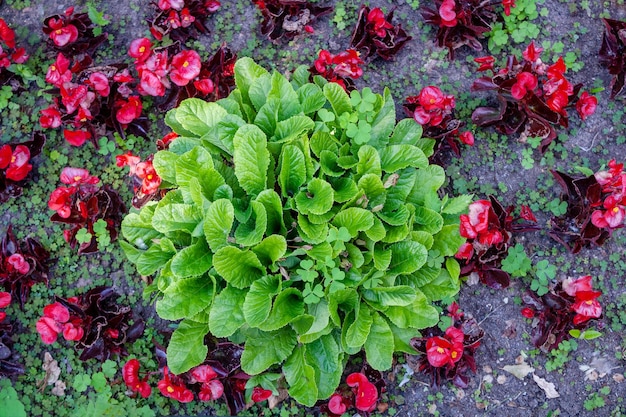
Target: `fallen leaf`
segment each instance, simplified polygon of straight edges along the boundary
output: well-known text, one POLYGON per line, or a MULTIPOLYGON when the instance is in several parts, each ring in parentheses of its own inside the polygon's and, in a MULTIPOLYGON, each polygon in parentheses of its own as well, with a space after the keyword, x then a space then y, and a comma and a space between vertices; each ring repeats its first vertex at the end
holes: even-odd
POLYGON ((46 372, 44 379, 47 385, 52 385, 56 383, 59 378, 61 371, 56 360, 54 360, 49 352, 45 352, 44 357, 43 368, 46 372))
POLYGON ((560 397, 559 393, 556 391, 554 383, 549 382, 542 378, 537 376, 538 375, 533 374, 533 379, 541 389, 545 392, 546 398, 551 399, 560 397))
POLYGON ((516 324, 516 319, 513 319, 505 321, 506 326, 504 332, 503 331, 503 336, 507 338, 512 338, 516 337, 517 333, 516 324))
POLYGON ((65 394, 66 384, 62 381, 60 380, 56 380, 54 388, 50 391, 55 395, 61 397, 65 396, 65 394))
POLYGON ((510 373, 520 380, 522 380, 530 373, 534 372, 534 368, 530 366, 522 359, 521 362, 515 365, 508 365, 503 367, 502 369, 507 372, 510 373))
POLYGON ((287 398, 288 398, 289 395, 287 390, 282 388, 277 391, 279 392, 278 396, 271 396, 268 400, 268 405, 270 409, 272 409, 287 398))
POLYGON ((501 385, 505 383, 507 381, 507 377, 505 375, 501 374, 502 375, 498 375, 497 380, 496 378, 497 383, 501 385))
POLYGON ((614 374, 612 378, 616 383, 620 383, 624 381, 625 378, 623 374, 617 373, 619 374, 614 374))

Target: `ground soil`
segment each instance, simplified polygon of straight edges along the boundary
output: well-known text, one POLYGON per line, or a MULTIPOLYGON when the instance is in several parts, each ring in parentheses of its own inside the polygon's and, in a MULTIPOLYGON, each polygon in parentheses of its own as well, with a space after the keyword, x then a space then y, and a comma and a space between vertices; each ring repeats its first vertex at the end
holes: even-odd
MULTIPOLYGON (((516 417, 539 416, 598 416, 621 415, 626 412, 621 400, 626 394, 626 384, 623 380, 624 362, 616 358, 615 353, 622 350, 624 335, 613 331, 605 319, 598 326, 605 326, 600 341, 582 342, 561 370, 550 372, 545 371, 546 353, 526 360, 535 369, 534 374, 553 383, 560 396, 549 400, 530 374, 521 380, 502 370, 504 365, 513 365, 520 355, 533 349, 527 336, 531 326, 520 314, 520 306, 515 301, 527 288, 527 281, 514 279, 510 288, 497 291, 478 285, 463 285, 458 302, 466 313, 475 317, 486 333, 476 356, 478 371, 465 391, 448 385, 432 388, 426 376, 416 374, 401 389, 396 385, 406 370, 399 364, 390 375, 396 380, 389 382, 390 404, 399 416, 503 416, 516 417), (603 396, 607 405, 592 411, 585 410, 584 401, 604 386, 610 387, 610 394, 603 396), (595 364, 605 363, 599 374, 587 379, 579 366, 590 365, 595 358, 595 364)), ((475 186, 470 190, 482 198, 481 190, 505 188, 497 197, 506 205, 521 200, 549 175, 548 170, 555 167, 571 171, 571 164, 566 155, 576 155, 594 170, 609 158, 626 160, 626 146, 617 144, 617 137, 624 134, 613 119, 614 108, 623 110, 624 101, 609 102, 610 74, 599 65, 597 57, 603 30, 600 14, 616 19, 626 19, 626 6, 610 1, 591 0, 589 12, 577 6, 573 12, 565 1, 545 0, 548 16, 539 18, 542 40, 563 41, 566 51, 576 51, 584 67, 572 76, 573 82, 582 82, 590 86, 604 86, 606 90, 599 94, 598 113, 583 124, 575 121, 565 140, 560 142, 567 153, 556 153, 551 165, 539 163, 541 156, 535 151, 536 162, 531 170, 522 168, 522 152, 528 145, 517 143, 514 138, 496 143, 480 131, 475 131, 476 145, 474 149, 464 151, 461 159, 446 158, 450 165, 475 186), (586 34, 569 35, 575 24, 587 29, 586 34)), ((434 43, 434 31, 423 28, 421 15, 410 7, 405 0, 396 1, 395 23, 400 20, 414 38, 392 62, 374 61, 366 69, 367 78, 358 82, 359 88, 368 85, 378 92, 390 84, 399 104, 405 96, 414 95, 425 85, 439 85, 456 95, 469 91, 475 66, 468 58, 485 54, 464 49, 457 51, 455 64, 443 65, 447 58, 434 43)), ((515 238, 532 258, 535 250, 549 252, 556 247, 559 261, 551 260, 554 264, 575 266, 557 272, 557 279, 589 274, 606 281, 616 277, 619 285, 601 299, 603 304, 615 303, 625 292, 622 275, 615 277, 610 265, 603 269, 596 266, 617 251, 625 261, 622 230, 605 247, 586 249, 574 257, 541 232, 515 238)), ((273 46, 280 52, 272 57, 254 56, 262 62, 271 61, 280 70, 288 70, 301 63, 311 64, 318 44, 336 52, 345 49, 350 41, 350 27, 338 35, 330 15, 315 23, 316 33, 309 38, 299 38, 273 46)), ((124 2, 104 0, 95 5, 113 18, 113 28, 122 29, 115 37, 113 50, 123 53, 131 39, 146 34, 144 15, 150 8, 147 1, 124 2)), ((225 21, 231 25, 224 37, 234 51, 247 49, 251 39, 257 42, 259 51, 266 51, 270 43, 259 34, 259 17, 252 5, 246 2, 242 10, 233 8, 235 1, 223 0, 221 13, 231 13, 225 21)), ((9 4, 0 5, 0 15, 14 25, 24 25, 33 31, 39 31, 41 22, 45 16, 63 11, 70 3, 32 1, 30 7, 17 11, 9 4)), ((212 35, 200 38, 200 42, 210 51, 221 38, 219 28, 214 28, 212 35)), ((370 5, 389 10, 394 2, 371 1, 370 5)), ((550 214, 546 211, 537 213, 540 225, 546 224, 550 214)), ((358 9, 358 3, 342 1, 348 12, 358 9)), ((549 201, 560 194, 555 186, 547 192, 549 201)), ((448 188, 452 192, 457 188, 452 182, 448 188)))

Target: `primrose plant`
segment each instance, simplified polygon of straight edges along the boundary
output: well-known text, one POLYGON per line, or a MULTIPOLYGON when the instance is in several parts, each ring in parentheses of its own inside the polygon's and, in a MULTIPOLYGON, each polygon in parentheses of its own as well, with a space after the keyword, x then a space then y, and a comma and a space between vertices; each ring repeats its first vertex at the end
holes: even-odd
POLYGON ((167 114, 165 121, 178 135, 167 149, 154 154, 153 165, 168 192, 163 198, 127 215, 122 224, 123 250, 142 276, 156 275, 148 290, 157 293, 156 312, 164 319, 181 320, 167 347, 168 369, 178 375, 200 364, 207 356, 206 334, 244 343, 240 367, 247 375, 280 374, 280 382, 295 400, 309 406, 332 395, 340 382, 345 358, 364 349, 367 362, 377 371, 391 368, 394 352, 414 352, 409 343, 420 329, 434 325, 439 319, 432 302, 458 293, 460 266, 453 256, 464 240, 459 234, 458 215, 466 209, 469 197, 441 198, 438 191, 446 179, 442 167, 427 163, 435 142, 421 137, 421 129, 409 118, 396 123, 395 104, 387 89, 382 96, 365 90, 348 95, 341 86, 318 77, 311 84, 307 67, 295 69, 290 82, 280 73, 270 73, 246 57, 235 64, 236 89, 227 98, 211 103, 191 98, 167 114))

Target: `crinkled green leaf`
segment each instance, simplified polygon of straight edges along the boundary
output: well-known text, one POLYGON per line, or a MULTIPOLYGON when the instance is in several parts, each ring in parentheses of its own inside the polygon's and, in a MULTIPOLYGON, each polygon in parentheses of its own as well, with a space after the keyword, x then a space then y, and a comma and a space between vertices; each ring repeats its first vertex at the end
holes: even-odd
MULTIPOLYGON (((415 215, 414 219, 415 225, 415 229, 427 232, 433 235, 437 234, 442 230, 443 226, 443 219, 441 215, 433 210, 418 205, 415 209, 415 215)), ((437 243, 435 240, 435 244, 437 243)))
POLYGON ((298 228, 301 236, 304 241, 313 244, 317 244, 325 241, 328 233, 328 224, 315 224, 309 221, 305 215, 298 214, 297 221, 298 228))
POLYGON ((251 201, 250 205, 252 209, 250 218, 245 223, 241 223, 237 228, 234 235, 236 243, 243 246, 250 246, 258 244, 262 239, 266 231, 268 222, 266 209, 264 205, 256 201, 251 201))
POLYGON ((374 222, 374 217, 371 212, 361 208, 351 207, 339 212, 332 220, 332 224, 339 228, 344 226, 348 231, 353 239, 356 237, 360 231, 365 231, 372 227, 374 222))
POLYGON ((209 132, 210 128, 222 119, 228 113, 224 109, 215 103, 209 102, 195 98, 191 98, 182 101, 178 107, 168 112, 165 119, 165 123, 177 133, 182 136, 201 137, 209 132))
POLYGON ((280 291, 280 276, 270 275, 259 279, 252 283, 250 289, 245 298, 243 306, 243 310, 246 321, 251 327, 258 327, 268 318, 271 310, 273 297, 280 291))
POLYGON ((229 200, 223 199, 219 199, 212 203, 205 212, 203 230, 208 244, 213 252, 228 244, 228 240, 234 220, 234 209, 232 204, 229 200))
POLYGON ((295 200, 298 211, 303 214, 313 214, 322 215, 329 211, 332 207, 334 200, 334 191, 329 183, 319 178, 313 178, 309 183, 307 187, 307 191, 301 191, 296 195, 295 200))
POLYGON ((362 303, 361 304, 357 312, 354 321, 348 326, 346 336, 346 343, 348 347, 355 348, 360 348, 366 341, 373 322, 372 313, 369 307, 362 303))
POLYGON ((282 202, 278 194, 273 190, 264 190, 256 197, 256 202, 263 204, 267 215, 267 223, 266 234, 286 234, 286 229, 283 217, 283 209, 282 202))
POLYGON ((340 362, 340 357, 339 346, 332 335, 325 335, 306 345, 306 360, 315 370, 315 382, 318 392, 318 399, 327 399, 333 394, 340 382, 343 368, 340 362))
POLYGON ((453 277, 444 269, 440 269, 439 275, 433 280, 419 289, 426 295, 430 301, 437 301, 446 298, 455 296, 460 290, 460 282, 458 278, 453 277))
POLYGON ((282 195, 285 197, 295 195, 306 181, 306 168, 304 155, 300 149, 293 145, 285 145, 282 149, 280 160, 280 171, 278 179, 282 195))
POLYGON ((265 104, 268 97, 270 93, 272 86, 272 74, 266 73, 262 74, 251 83, 248 92, 249 97, 252 104, 257 111, 265 104))
POLYGON ((273 264, 286 254, 287 244, 285 237, 281 235, 270 235, 264 239, 257 245, 252 248, 252 250, 263 264, 268 265, 273 264))
POLYGON ((373 313, 373 321, 367 339, 364 346, 367 362, 375 369, 381 371, 387 370, 391 368, 393 360, 394 344, 394 339, 393 334, 386 320, 377 313, 373 313))
POLYGON ((172 152, 165 150, 157 152, 154 156, 153 161, 153 165, 159 177, 164 181, 170 183, 176 183, 176 162, 180 156, 172 152))
POLYGON ((192 234, 198 225, 203 219, 202 213, 197 206, 189 204, 159 204, 156 209, 152 218, 152 224, 155 229, 165 234, 177 231, 181 231, 192 234))
POLYGON ((330 82, 323 86, 323 91, 324 95, 329 102, 336 116, 341 116, 343 113, 352 111, 352 106, 350 103, 350 99, 348 95, 343 88, 338 84, 330 82))
POLYGON ((370 289, 366 289, 361 292, 364 299, 376 305, 385 307, 392 306, 405 306, 411 304, 416 298, 415 290, 409 286, 395 286, 391 287, 377 287, 370 289))
POLYGON ((326 102, 326 99, 323 92, 321 88, 316 85, 311 83, 308 83, 303 85, 297 89, 298 98, 302 108, 303 113, 306 114, 314 113, 323 107, 326 102))
POLYGON ((204 337, 209 331, 207 323, 200 323, 189 320, 183 320, 179 325, 172 335, 167 348, 167 361, 170 372, 177 374, 184 373, 203 362, 206 358, 208 349, 204 342, 204 337))
POLYGON ((246 290, 238 289, 231 286, 227 286, 218 294, 214 298, 210 311, 209 318, 209 331, 216 337, 229 337, 245 323, 245 319, 243 311, 243 306, 246 294, 246 290))
POLYGON ((352 179, 343 177, 342 178, 330 179, 330 181, 334 191, 334 198, 336 202, 341 203, 345 202, 352 199, 358 194, 359 190, 356 184, 352 179))
POLYGON ((168 286, 163 295, 163 297, 156 302, 156 310, 160 317, 167 320, 179 320, 193 316, 210 306, 214 293, 214 285, 212 280, 207 276, 203 276, 186 279, 180 279, 168 286))
POLYGON ((309 304, 307 307, 307 313, 315 318, 307 332, 299 336, 300 343, 310 343, 319 338, 324 334, 327 334, 326 330, 329 324, 330 312, 328 303, 325 299, 321 299, 319 303, 315 304, 309 304))
POLYGON ((338 151, 337 142, 328 132, 317 131, 311 136, 310 143, 311 149, 316 156, 320 157, 322 151, 326 150, 337 154, 338 151))
POLYGON ((384 172, 394 172, 408 167, 425 168, 428 166, 428 160, 420 148, 412 145, 403 144, 401 145, 392 145, 384 147, 380 152, 381 166, 384 172))
POLYGON ((250 85, 254 83, 256 79, 269 72, 254 62, 251 58, 244 57, 237 60, 234 67, 234 73, 236 86, 241 95, 243 102, 247 104, 251 104, 249 93, 250 85))
POLYGON ((221 276, 234 287, 242 289, 248 287, 257 280, 265 275, 265 269, 255 254, 248 250, 244 250, 231 246, 227 246, 219 249, 213 256, 213 264, 217 273, 221 276))
POLYGON ((389 138, 393 131, 396 121, 395 103, 388 88, 385 87, 383 95, 384 103, 371 124, 372 128, 370 132, 370 142, 379 146, 384 145, 388 142, 389 138))
POLYGON ((233 159, 235 167, 235 173, 242 188, 251 195, 256 195, 266 188, 267 174, 267 170, 269 166, 269 152, 267 149, 267 141, 265 135, 259 128, 254 125, 245 125, 238 130, 233 140, 234 146, 234 150, 233 159))
POLYGON ((293 352, 283 365, 283 372, 289 386, 288 392, 290 396, 303 405, 310 407, 314 406, 318 399, 318 390, 316 382, 316 376, 315 369, 307 362, 306 345, 300 345, 295 348, 293 352))
POLYGON ((416 145, 418 141, 421 137, 423 132, 423 127, 413 119, 406 118, 399 121, 395 127, 392 135, 389 142, 390 145, 399 145, 401 144, 416 145))
POLYGON ((358 157, 357 172, 356 177, 359 178, 366 174, 372 174, 380 178, 382 171, 380 156, 377 150, 373 146, 365 145, 360 147, 358 153, 358 157))
POLYGON ((428 252, 426 249, 421 243, 410 241, 404 241, 391 244, 390 248, 392 251, 392 259, 389 268, 389 274, 395 275, 406 274, 410 274, 418 270, 427 262, 428 252))
POLYGON ((341 321, 339 313, 340 310, 347 313, 355 309, 359 302, 359 296, 355 290, 351 288, 348 288, 336 291, 328 295, 328 307, 331 319, 336 326, 341 326, 341 321))
POLYGON ((269 98, 265 103, 259 110, 254 119, 254 125, 258 126, 265 134, 267 137, 271 138, 274 134, 276 127, 278 117, 278 113, 280 109, 281 103, 280 99, 276 98, 269 98))
POLYGON ((301 316, 304 312, 304 304, 302 294, 297 288, 287 288, 279 293, 276 297, 271 311, 267 319, 258 325, 261 330, 268 331, 272 331, 277 330, 285 326, 289 323, 296 317, 301 316))
POLYGON ((426 296, 417 289, 415 292, 416 297, 412 303, 406 306, 391 306, 382 313, 388 317, 393 324, 402 329, 410 328, 421 329, 434 326, 439 320, 439 314, 435 308, 430 303, 426 296))
POLYGON ((176 176, 176 183, 182 187, 187 187, 191 178, 202 178, 208 174, 209 170, 213 168, 213 160, 211 155, 207 150, 200 146, 198 146, 180 156, 175 162, 176 176))
POLYGON ((436 195, 436 191, 445 183, 445 172, 443 168, 437 165, 429 165, 428 167, 417 169, 416 173, 417 175, 414 187, 406 201, 418 205, 423 205, 432 193, 436 195))
POLYGON ((158 245, 154 245, 142 253, 137 259, 136 264, 137 270, 141 275, 148 276, 153 274, 167 263, 175 254, 175 252, 167 251, 163 251, 158 245))
POLYGON ((298 137, 303 134, 311 130, 316 126, 312 119, 306 116, 296 115, 277 123, 273 138, 271 140, 275 142, 287 142, 298 137))
POLYGON ((439 232, 434 235, 434 242, 431 249, 436 250, 443 256, 451 256, 455 255, 460 247, 466 240, 460 234, 458 225, 455 224, 443 226, 439 232))
POLYGON ((178 278, 184 278, 201 275, 208 271, 212 265, 212 253, 209 248, 205 239, 201 237, 197 241, 196 243, 181 250, 172 258, 171 268, 174 275, 178 278))
POLYGON ((320 157, 320 167, 323 173, 329 176, 334 177, 338 177, 344 174, 345 170, 340 167, 337 162, 338 158, 336 154, 332 152, 327 150, 322 150, 320 157))
POLYGON ((266 370, 271 366, 282 362, 290 356, 297 343, 297 338, 295 332, 286 326, 285 328, 274 332, 261 332, 254 337, 247 338, 241 360, 241 367, 243 371, 250 375, 256 375, 266 370))
POLYGON ((139 213, 130 213, 122 220, 121 231, 124 238, 133 245, 141 248, 150 244, 151 240, 163 236, 161 232, 157 231, 152 225, 152 218, 157 205, 148 205, 143 207, 139 213))
POLYGON ((442 208, 441 213, 446 214, 458 214, 463 212, 467 210, 468 206, 472 201, 474 195, 460 195, 462 196, 455 197, 448 200, 446 205, 442 208))

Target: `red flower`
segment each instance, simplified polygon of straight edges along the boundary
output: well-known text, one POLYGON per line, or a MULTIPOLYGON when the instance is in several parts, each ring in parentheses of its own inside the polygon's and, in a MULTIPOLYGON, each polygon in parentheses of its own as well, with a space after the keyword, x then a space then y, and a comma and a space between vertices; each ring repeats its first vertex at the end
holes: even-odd
POLYGON ((575 280, 571 278, 566 278, 562 283, 562 287, 565 292, 569 295, 573 297, 580 291, 589 292, 587 291, 592 291, 591 281, 592 277, 589 275, 583 276, 575 280))
POLYGON ((621 199, 616 198, 614 195, 608 195, 603 202, 604 211, 600 209, 593 212, 591 218, 592 224, 599 228, 607 228, 614 229, 622 226, 625 218, 625 211, 624 206, 620 205, 621 199))
POLYGON ((80 130, 72 131, 64 128, 64 137, 67 142, 71 145, 76 146, 82 146, 86 140, 91 139, 91 134, 87 131, 80 130))
POLYGON ((158 382, 157 386, 161 393, 165 396, 176 400, 183 403, 191 402, 194 398, 193 394, 184 384, 178 377, 174 376, 175 380, 178 384, 175 383, 171 380, 167 366, 163 370, 164 374, 163 378, 158 382))
POLYGON ((526 307, 521 310, 521 313, 523 317, 531 319, 532 318, 535 316, 535 311, 528 307, 526 307))
MULTIPOLYGON (((30 270, 30 265, 20 253, 15 253, 11 255, 6 259, 7 268, 9 272, 13 271, 17 271, 18 273, 23 275, 27 274, 30 270)), ((0 308, 4 308, 1 305, 0 308)))
POLYGON ((58 302, 45 306, 43 310, 44 316, 39 319, 36 324, 36 328, 41 337, 42 341, 46 344, 51 344, 55 342, 59 333, 63 332, 64 328, 63 324, 67 322, 70 318, 69 310, 64 306, 58 302))
POLYGON ((219 9, 221 5, 220 1, 216 0, 205 0, 204 2, 204 6, 210 13, 214 13, 215 12, 219 9))
POLYGON ((134 155, 129 151, 125 154, 116 156, 116 165, 119 167, 130 166, 130 175, 135 175, 135 169, 136 165, 140 162, 140 158, 134 155))
POLYGON ((221 381, 217 380, 218 379, 214 379, 209 381, 202 384, 201 389, 198 396, 201 401, 209 401, 214 400, 219 398, 223 395, 224 391, 224 387, 221 381))
POLYGON ((336 415, 340 416, 346 412, 347 408, 346 404, 344 402, 344 398, 340 394, 334 393, 330 398, 328 404, 328 408, 330 412, 336 415))
POLYGON ((78 37, 78 30, 75 25, 69 24, 65 25, 64 19, 59 19, 51 18, 48 23, 49 27, 54 30, 49 35, 53 41, 56 46, 62 47, 68 44, 76 41, 78 37))
POLYGON ((550 109, 556 112, 560 113, 565 114, 565 108, 568 104, 569 100, 568 95, 565 91, 561 90, 557 90, 551 95, 547 98, 546 103, 550 109))
POLYGON ((210 381, 218 376, 212 367, 208 365, 201 365, 196 367, 191 370, 191 376, 196 382, 200 382, 205 383, 210 381))
POLYGON ((25 145, 17 145, 12 152, 10 145, 4 145, 0 150, 0 169, 6 169, 5 174, 6 178, 15 181, 20 181, 24 179, 32 169, 32 165, 28 163, 30 159, 30 151, 25 145))
POLYGON ((79 325, 69 322, 64 324, 63 331, 63 335, 66 340, 78 341, 82 339, 84 332, 83 328, 79 325))
POLYGON ((163 96, 165 93, 165 86, 161 78, 151 71, 147 70, 143 70, 141 73, 140 86, 140 91, 148 95, 155 96, 163 96))
POLYGON ((556 63, 551 66, 549 66, 547 70, 547 74, 548 78, 552 79, 553 78, 558 78, 563 76, 567 69, 563 59, 564 58, 560 57, 559 58, 556 63))
POLYGON ((160 9, 165 11, 171 9, 181 10, 184 6, 184 0, 158 0, 157 4, 160 9))
POLYGON ((585 91, 581 95, 576 105, 576 109, 578 113, 582 120, 584 120, 595 112, 597 105, 598 101, 596 97, 591 95, 585 91))
POLYGON ((140 362, 136 359, 131 359, 124 365, 123 370, 123 378, 126 385, 130 390, 134 392, 138 392, 143 398, 148 398, 151 394, 151 387, 147 382, 148 376, 140 380, 139 374, 140 362))
POLYGON ((477 71, 481 72, 494 69, 494 66, 495 60, 493 56, 487 56, 485 57, 474 58, 474 62, 481 64, 477 70, 477 71))
POLYGON ((373 27, 370 31, 376 34, 377 37, 384 38, 387 32, 386 29, 390 29, 394 26, 386 20, 384 14, 380 8, 377 7, 370 10, 368 14, 367 19, 368 24, 372 25, 373 27))
POLYGON ((353 49, 349 49, 340 53, 333 57, 332 62, 335 66, 333 70, 335 74, 343 77, 358 78, 362 76, 363 70, 358 66, 364 63, 361 59, 359 52, 353 49))
POLYGON ((65 167, 62 171, 60 175, 60 181, 65 184, 69 185, 73 187, 78 186, 85 184, 95 185, 100 181, 98 177, 92 176, 89 174, 88 170, 80 168, 65 167))
POLYGON ((68 218, 71 214, 71 196, 78 190, 75 188, 59 187, 52 192, 49 199, 48 203, 48 207, 52 210, 56 211, 60 217, 64 218, 68 218))
MULTIPOLYGON (((427 86, 419 92, 418 98, 419 104, 427 111, 435 110, 437 109, 442 110, 446 108, 446 105, 449 105, 450 97, 443 94, 443 93, 438 87, 434 86, 427 86)), ((452 104, 452 108, 455 106, 452 104)))
POLYGON ((100 72, 93 72, 89 77, 89 83, 93 86, 94 90, 100 94, 100 96, 106 97, 109 95, 110 91, 109 81, 106 75, 100 72))
POLYGON ((537 87, 538 83, 537 78, 532 73, 526 72, 522 72, 516 75, 517 81, 511 88, 511 94, 515 99, 520 100, 524 98, 528 91, 533 91, 537 87))
POLYGON ((11 302, 11 294, 8 292, 0 292, 0 308, 5 308, 9 306, 11 302))
POLYGON ((142 102, 138 96, 129 96, 127 102, 124 102, 124 100, 119 100, 117 104, 122 104, 120 108, 117 110, 116 117, 117 121, 123 125, 126 125, 130 123, 134 120, 140 117, 142 110, 142 102))
POLYGON ((24 63, 29 57, 29 56, 24 48, 18 48, 14 50, 15 51, 11 54, 11 58, 15 63, 20 64, 24 63))
POLYGON ((502 4, 504 8, 505 15, 508 16, 510 15, 510 10, 511 8, 515 8, 515 0, 502 0, 502 4))
POLYGON ((194 81, 194 87, 198 90, 205 95, 212 93, 214 90, 214 84, 212 80, 208 78, 203 79, 194 81))
POLYGON ((195 17, 191 15, 188 8, 183 8, 180 13, 180 23, 183 28, 189 27, 195 21, 195 17))
POLYGON ((467 145, 472 146, 473 146, 474 142, 474 136, 472 132, 470 131, 466 131, 459 134, 459 138, 461 142, 467 145))
POLYGON ((124 69, 113 76, 113 80, 116 82, 123 83, 127 83, 133 81, 134 78, 131 76, 128 69, 124 69))
POLYGON ((371 411, 376 407, 376 403, 378 400, 378 392, 376 386, 369 381, 363 373, 351 373, 346 379, 346 383, 351 387, 356 388, 355 399, 355 405, 358 411, 371 411))
POLYGON ((528 205, 521 205, 520 216, 522 219, 533 222, 537 223, 537 220, 534 214, 528 205))
POLYGON ((169 74, 171 81, 180 86, 184 86, 186 85, 200 74, 201 66, 201 60, 199 55, 196 51, 190 50, 184 50, 174 56, 171 63, 172 69, 169 74))
POLYGON ((167 149, 172 141, 178 137, 179 136, 175 132, 171 132, 167 134, 161 139, 157 140, 156 145, 157 143, 157 149, 161 150, 163 149, 167 149))
POLYGON ((169 14, 166 21, 171 29, 176 29, 180 27, 181 26, 181 22, 178 13, 174 10, 170 10, 169 14))
POLYGON ((151 194, 156 192, 161 183, 161 179, 156 172, 151 161, 144 162, 137 163, 135 170, 136 174, 139 178, 143 180, 141 189, 142 193, 147 194, 151 194))
MULTIPOLYGON (((543 48, 537 47, 535 46, 534 41, 531 41, 527 48, 523 51, 522 55, 525 60, 529 62, 533 63, 540 59, 541 52, 543 51, 543 48)), ((506 1, 508 0, 504 0, 502 1, 506 1)))
POLYGON ((4 19, 0 18, 0 39, 10 48, 15 48, 15 35, 14 31, 10 28, 4 19))
POLYGON ((252 401, 255 402, 261 402, 266 400, 273 395, 271 390, 267 390, 257 386, 258 387, 254 387, 251 397, 252 401))
POLYGON ((459 249, 455 255, 456 258, 459 259, 470 260, 472 257, 474 253, 473 245, 469 242, 465 242, 459 249))
POLYGON ((602 307, 596 299, 598 297, 602 294, 601 292, 591 291, 580 291, 576 293, 576 300, 571 309, 577 313, 572 322, 576 325, 583 323, 592 318, 599 318, 602 314, 602 307))
POLYGON ((61 114, 57 107, 51 106, 47 108, 40 111, 41 115, 39 121, 42 128, 58 128, 61 124, 61 114))
POLYGON ((446 330, 445 337, 435 336, 428 339, 426 345, 426 352, 429 363, 434 367, 452 366, 461 359, 464 347, 463 346, 463 334, 461 330, 451 327, 446 330), (450 331, 450 329, 456 329, 456 331, 450 331))
POLYGON ((439 14, 441 18, 440 26, 452 27, 456 26, 458 22, 457 21, 457 15, 455 11, 456 4, 454 0, 444 0, 439 9, 439 14))

